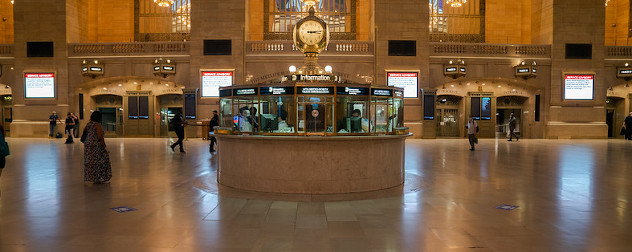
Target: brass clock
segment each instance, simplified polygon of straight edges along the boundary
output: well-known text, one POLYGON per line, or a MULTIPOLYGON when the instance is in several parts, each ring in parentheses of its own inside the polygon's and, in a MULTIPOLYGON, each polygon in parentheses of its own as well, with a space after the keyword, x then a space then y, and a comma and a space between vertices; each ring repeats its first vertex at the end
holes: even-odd
POLYGON ((304 53, 318 53, 327 47, 329 40, 329 31, 326 23, 321 19, 315 16, 315 12, 313 8, 310 7, 309 16, 299 20, 294 28, 293 34, 293 38, 295 46, 304 53))

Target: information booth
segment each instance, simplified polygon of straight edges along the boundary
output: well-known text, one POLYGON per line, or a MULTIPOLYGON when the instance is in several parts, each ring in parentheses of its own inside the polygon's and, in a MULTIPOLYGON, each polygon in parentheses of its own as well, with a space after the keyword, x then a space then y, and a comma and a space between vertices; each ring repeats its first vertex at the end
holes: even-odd
POLYGON ((393 134, 400 133, 407 134, 403 125, 403 89, 395 87, 352 86, 339 84, 317 85, 298 84, 294 86, 285 85, 224 87, 220 88, 220 127, 229 129, 235 134, 280 135, 299 135, 306 136, 311 135, 334 136, 357 135, 393 134))
POLYGON ((373 191, 400 186, 404 181, 404 139, 410 135, 403 125, 403 90, 397 87, 341 84, 333 81, 325 82, 321 81, 307 82, 297 81, 293 83, 281 83, 252 86, 242 86, 220 87, 220 127, 215 129, 215 135, 218 139, 218 182, 222 185, 243 190, 277 193, 328 194, 373 191))

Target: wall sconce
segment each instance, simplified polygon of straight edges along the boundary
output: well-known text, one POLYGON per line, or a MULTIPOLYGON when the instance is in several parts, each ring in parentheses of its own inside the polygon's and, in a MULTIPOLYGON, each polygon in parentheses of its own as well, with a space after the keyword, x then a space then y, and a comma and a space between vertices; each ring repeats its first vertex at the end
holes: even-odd
POLYGON ((85 60, 85 58, 82 62, 82 75, 87 76, 94 78, 98 76, 102 76, 104 73, 104 67, 102 63, 98 60, 85 60))
POLYGON ((534 61, 530 64, 525 63, 525 61, 522 61, 521 63, 516 66, 514 66, 515 72, 515 76, 517 77, 521 77, 524 79, 533 78, 537 76, 537 63, 534 61))
POLYGON ((632 76, 632 67, 627 62, 622 66, 618 66, 617 69, 617 78, 624 79, 627 81, 629 81, 632 76))
POLYGON ((454 79, 465 76, 467 71, 467 66, 464 61, 459 59, 460 60, 450 60, 449 63, 444 65, 444 75, 447 76, 451 77, 454 79))
POLYGON ((171 74, 175 74, 176 72, 176 65, 170 59, 166 59, 158 58, 159 59, 155 59, 153 67, 153 73, 156 75, 160 75, 164 78, 171 74))

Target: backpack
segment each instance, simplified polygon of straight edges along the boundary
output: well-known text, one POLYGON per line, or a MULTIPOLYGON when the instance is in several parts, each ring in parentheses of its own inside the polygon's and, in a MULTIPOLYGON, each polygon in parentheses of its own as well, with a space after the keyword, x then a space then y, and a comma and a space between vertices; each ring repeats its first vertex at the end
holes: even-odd
POLYGON ((56 133, 56 138, 61 138, 64 136, 59 132, 56 133))

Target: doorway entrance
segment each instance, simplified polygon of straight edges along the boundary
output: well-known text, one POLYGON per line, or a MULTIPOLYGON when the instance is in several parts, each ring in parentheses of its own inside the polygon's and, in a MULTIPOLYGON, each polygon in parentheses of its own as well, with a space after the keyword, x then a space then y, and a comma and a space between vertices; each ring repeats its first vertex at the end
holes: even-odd
POLYGON ((122 119, 120 115, 120 111, 119 108, 113 107, 101 107, 97 109, 102 113, 102 123, 105 136, 112 137, 116 137, 121 135, 122 123, 122 119))
POLYGON ((528 98, 520 96, 503 96, 497 98, 496 121, 496 138, 506 138, 510 130, 509 127, 509 118, 512 112, 516 119, 516 127, 514 133, 521 138, 525 135, 523 120, 523 111, 529 108, 526 107, 528 98))
POLYGON ((624 137, 619 135, 621 127, 623 123, 625 117, 627 116, 625 106, 625 100, 624 98, 608 96, 606 100, 606 121, 608 128, 608 138, 622 138, 624 137))
POLYGON ((183 108, 181 107, 172 107, 164 108, 165 107, 161 108, 160 119, 160 136, 165 137, 176 137, 175 130, 174 132, 173 126, 170 122, 172 121, 176 114, 181 113, 183 113, 183 108))
POLYGON ((448 95, 438 95, 437 98, 436 120, 437 124, 437 137, 460 137, 460 115, 459 110, 462 98, 463 97, 448 95))

